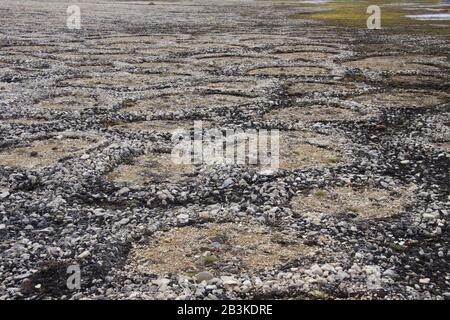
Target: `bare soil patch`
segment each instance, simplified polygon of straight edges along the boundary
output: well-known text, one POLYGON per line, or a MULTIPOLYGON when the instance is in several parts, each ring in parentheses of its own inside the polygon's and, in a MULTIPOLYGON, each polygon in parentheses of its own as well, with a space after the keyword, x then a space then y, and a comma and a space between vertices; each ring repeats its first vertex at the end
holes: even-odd
POLYGON ((409 86, 438 85, 443 84, 443 80, 439 78, 434 76, 420 75, 405 75, 397 74, 390 77, 389 76, 389 80, 392 84, 402 86, 409 86))
POLYGON ((124 52, 120 52, 114 53, 108 52, 101 53, 99 50, 99 53, 85 52, 80 51, 76 53, 67 52, 59 53, 54 54, 57 59, 61 61, 74 62, 79 62, 90 61, 95 60, 96 63, 110 63, 115 61, 126 62, 133 57, 130 53, 124 52))
POLYGON ((148 68, 167 69, 173 71, 185 70, 187 67, 187 65, 183 63, 177 62, 170 62, 167 61, 163 62, 145 62, 133 63, 134 66, 141 68, 148 68))
POLYGON ((16 118, 14 119, 0 120, 0 123, 22 124, 25 125, 34 125, 38 124, 49 123, 50 121, 45 119, 29 118, 16 118))
POLYGON ((256 87, 257 83, 256 81, 221 81, 219 82, 211 82, 207 84, 207 87, 215 89, 238 90, 248 90, 252 89, 256 87))
POLYGON ((333 92, 341 94, 345 94, 355 90, 358 86, 351 84, 337 84, 333 83, 313 82, 297 82, 287 86, 287 90, 289 94, 294 95, 312 93, 320 92, 321 93, 329 93, 333 92))
POLYGON ((300 243, 295 237, 280 233, 264 226, 249 226, 231 223, 218 224, 214 223, 209 223, 202 226, 175 228, 167 232, 157 232, 152 238, 152 242, 147 246, 137 246, 131 252, 129 262, 138 272, 162 275, 169 273, 182 274, 190 276, 198 272, 207 270, 214 273, 238 270, 244 272, 252 272, 280 266, 288 262, 313 254, 313 247, 306 246, 300 243))
POLYGON ((22 45, 24 46, 19 46, 3 47, 3 50, 10 52, 18 52, 29 53, 46 52, 50 51, 55 50, 56 46, 44 45, 22 45))
POLYGON ((282 132, 280 136, 280 168, 285 169, 297 169, 314 168, 333 165, 339 162, 342 157, 337 149, 337 143, 330 137, 324 135, 300 131, 295 131, 293 132, 282 132))
POLYGON ((330 71, 327 69, 322 67, 308 66, 285 66, 281 67, 267 67, 257 68, 249 71, 248 74, 253 75, 264 75, 281 76, 285 75, 286 76, 320 76, 327 75, 330 71))
MULTIPOLYGON (((198 57, 197 60, 213 64, 222 65, 239 65, 250 64, 261 61, 261 59, 256 57, 246 56, 223 55, 215 55, 217 56, 212 56, 198 57)), ((269 61, 271 60, 269 59, 263 59, 269 61)))
POLYGON ((378 107, 402 107, 425 108, 434 106, 445 103, 449 101, 449 96, 443 92, 437 92, 433 93, 402 91, 393 91, 389 92, 365 94, 347 99, 365 105, 372 105, 378 107))
POLYGON ((52 165, 59 161, 69 157, 78 156, 88 149, 94 147, 98 141, 75 136, 67 136, 60 139, 54 138, 43 140, 37 140, 32 142, 27 146, 12 148, 0 152, 0 165, 6 166, 17 167, 28 169, 37 169, 52 165))
POLYGON ((350 214, 362 219, 369 219, 390 217, 400 213, 405 206, 409 203, 411 194, 406 188, 398 188, 394 191, 370 187, 371 188, 357 189, 348 186, 346 187, 340 187, 329 190, 314 190, 306 194, 299 194, 292 199, 291 204, 294 211, 312 222, 319 223, 321 218, 326 215, 350 214))
POLYGON ((189 52, 192 48, 186 47, 182 47, 171 46, 167 47, 163 47, 145 48, 137 50, 137 53, 142 55, 145 56, 158 56, 174 54, 185 52, 189 52))
POLYGON ((149 99, 137 101, 135 104, 125 109, 127 111, 174 111, 187 110, 199 107, 224 107, 243 104, 252 102, 254 98, 228 94, 215 94, 193 93, 187 93, 183 94, 175 94, 159 96, 149 99))
POLYGON ((37 105, 37 107, 47 109, 57 109, 76 110, 80 110, 94 107, 96 104, 96 100, 93 96, 78 94, 80 95, 71 95, 61 96, 55 97, 41 101, 37 105))
POLYGON ((286 41, 287 40, 283 37, 279 36, 275 36, 267 35, 269 36, 261 35, 257 35, 253 36, 250 36, 242 38, 239 39, 239 44, 242 46, 250 48, 255 47, 260 47, 266 45, 280 44, 280 45, 286 41))
POLYGON ((109 46, 116 44, 127 44, 134 43, 151 44, 160 42, 162 38, 166 41, 176 41, 179 37, 169 35, 124 35, 112 37, 108 37, 99 39, 91 39, 86 41, 86 45, 97 47, 101 45, 109 46))
POLYGON ((355 119, 359 114, 355 112, 348 109, 334 107, 330 107, 318 105, 302 107, 292 107, 280 109, 276 109, 271 111, 263 116, 263 120, 278 120, 286 122, 306 122, 325 121, 348 120, 355 119))
POLYGON ((311 52, 303 51, 301 52, 291 52, 277 53, 273 54, 274 56, 284 60, 301 60, 316 61, 320 61, 330 59, 335 55, 333 53, 321 52, 311 52))
POLYGON ((68 66, 77 70, 78 71, 82 72, 83 74, 100 73, 110 73, 115 71, 113 65, 108 62, 109 63, 104 63, 100 62, 93 64, 86 64, 82 62, 78 62, 74 63, 68 63, 68 66))
POLYGON ((436 145, 440 148, 447 152, 450 152, 450 142, 445 142, 443 143, 437 143, 436 145))
POLYGON ((344 62, 343 65, 351 67, 355 67, 377 71, 392 71, 396 72, 400 71, 411 70, 427 71, 431 72, 441 70, 438 67, 420 63, 415 63, 414 60, 418 58, 414 56, 379 56, 375 57, 370 57, 356 60, 352 61, 344 62))
MULTIPOLYGON (((134 131, 139 131, 150 132, 154 131, 163 133, 168 132, 170 133, 176 130, 188 130, 193 129, 195 123, 188 121, 166 120, 150 120, 148 121, 141 121, 124 123, 114 124, 108 127, 110 128, 123 129, 128 129, 134 131)), ((207 122, 202 120, 202 128, 207 128, 211 125, 207 122)))
POLYGON ((277 50, 282 51, 296 51, 315 52, 325 52, 329 53, 332 52, 336 52, 336 45, 329 45, 309 44, 302 44, 298 45, 294 45, 290 46, 286 45, 277 47, 277 50))
POLYGON ((172 159, 170 154, 146 154, 130 161, 129 163, 120 165, 108 175, 108 179, 114 182, 133 185, 143 185, 147 183, 159 183, 164 182, 177 183, 189 177, 194 171, 194 167, 189 164, 176 164, 172 159))
POLYGON ((72 86, 94 87, 99 86, 109 88, 117 88, 126 87, 134 89, 138 89, 143 86, 150 85, 160 82, 162 80, 170 80, 168 79, 176 80, 187 76, 185 75, 168 72, 158 73, 127 73, 116 73, 107 75, 76 78, 64 80, 61 83, 65 85, 72 86))
POLYGON ((178 62, 173 61, 153 62, 143 62, 133 63, 133 66, 142 69, 146 71, 166 73, 177 75, 184 76, 192 74, 192 72, 197 71, 202 72, 213 69, 211 68, 213 67, 201 66, 197 64, 186 63, 179 59, 178 62))
MULTIPOLYGON (((197 42, 189 43, 191 45, 189 50, 193 50, 193 46, 195 50, 210 49, 219 50, 225 52, 229 52, 237 49, 241 49, 241 45, 229 43, 219 42, 205 41, 207 42, 199 42, 195 41, 197 42)), ((183 42, 184 45, 188 42, 183 42)))

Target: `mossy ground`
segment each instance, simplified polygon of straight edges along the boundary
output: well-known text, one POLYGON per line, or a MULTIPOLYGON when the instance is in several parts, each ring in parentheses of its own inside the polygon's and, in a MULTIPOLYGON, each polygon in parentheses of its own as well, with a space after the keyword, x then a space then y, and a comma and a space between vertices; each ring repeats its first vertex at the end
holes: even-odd
POLYGON ((450 12, 450 6, 444 4, 440 1, 426 0, 422 0, 413 2, 399 1, 362 0, 356 1, 338 0, 326 3, 311 4, 299 3, 303 8, 311 8, 316 10, 309 12, 302 12, 292 15, 291 18, 298 19, 307 19, 324 21, 335 25, 359 28, 367 28, 367 20, 371 13, 367 13, 367 8, 371 5, 378 5, 381 9, 381 28, 393 28, 400 32, 432 34, 450 36, 450 20, 434 21, 421 21, 405 17, 408 15, 415 15, 429 13, 425 8, 429 6, 436 10, 441 10, 440 13, 446 13, 450 12))

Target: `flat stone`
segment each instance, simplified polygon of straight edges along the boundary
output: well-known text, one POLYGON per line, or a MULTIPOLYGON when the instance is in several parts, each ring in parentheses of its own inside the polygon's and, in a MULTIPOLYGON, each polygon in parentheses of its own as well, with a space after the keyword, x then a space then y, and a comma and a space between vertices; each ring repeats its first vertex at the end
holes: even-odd
POLYGON ((204 281, 208 281, 214 278, 213 274, 207 271, 201 271, 203 272, 199 272, 196 276, 196 281, 200 283, 200 282, 204 281))
POLYGON ((84 259, 91 255, 90 251, 86 250, 87 251, 84 251, 80 254, 78 256, 79 259, 84 259))

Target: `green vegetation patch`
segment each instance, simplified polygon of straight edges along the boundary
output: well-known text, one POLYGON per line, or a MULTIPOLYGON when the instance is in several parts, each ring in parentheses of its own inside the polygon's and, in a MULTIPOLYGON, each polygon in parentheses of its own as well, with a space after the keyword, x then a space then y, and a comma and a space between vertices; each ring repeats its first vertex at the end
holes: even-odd
POLYGON ((440 1, 424 0, 413 2, 397 1, 364 0, 356 1, 337 1, 313 4, 300 4, 304 7, 315 8, 314 12, 305 12, 294 14, 289 18, 298 19, 305 19, 325 21, 331 24, 341 26, 361 28, 367 28, 367 20, 372 14, 367 12, 367 8, 371 5, 378 5, 381 10, 381 28, 394 28, 401 32, 416 33, 422 33, 446 35, 450 35, 450 20, 421 21, 406 17, 408 15, 417 15, 431 13, 425 10, 428 6, 436 10, 440 13, 450 13, 450 6, 441 3, 440 1), (315 10, 322 9, 319 11, 315 10))

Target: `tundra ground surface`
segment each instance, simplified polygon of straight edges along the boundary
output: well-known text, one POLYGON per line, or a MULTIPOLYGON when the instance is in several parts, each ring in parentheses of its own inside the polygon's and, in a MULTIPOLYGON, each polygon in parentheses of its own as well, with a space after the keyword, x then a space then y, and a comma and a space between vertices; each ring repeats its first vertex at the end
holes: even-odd
POLYGON ((66 25, 68 3, 57 1, 0 1, 0 299, 229 299, 275 298, 280 299, 450 299, 449 241, 450 95, 449 36, 396 29, 366 30, 304 18, 313 10, 292 2, 243 1, 81 2, 81 30, 69 30, 66 25), (172 162, 173 130, 191 130, 195 120, 202 121, 203 130, 280 130, 279 170, 264 168, 257 164, 182 164, 172 162), (80 267, 81 289, 67 286, 69 266, 80 267))

